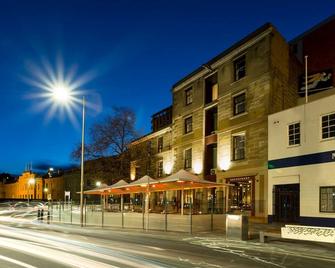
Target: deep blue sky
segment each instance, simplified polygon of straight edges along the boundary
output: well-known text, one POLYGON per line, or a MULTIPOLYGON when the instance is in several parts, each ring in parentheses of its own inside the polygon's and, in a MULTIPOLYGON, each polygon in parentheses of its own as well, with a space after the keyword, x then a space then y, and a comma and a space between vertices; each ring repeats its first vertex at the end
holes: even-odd
POLYGON ((150 115, 171 104, 170 86, 214 56, 266 22, 272 22, 288 41, 334 13, 335 1, 327 0, 317 3, 313 1, 271 1, 181 1, 135 1, 100 0, 84 1, 52 1, 0 0, 0 92, 1 96, 0 115, 0 170, 19 174, 24 168, 26 163, 31 162, 36 166, 42 163, 53 165, 65 165, 73 162, 69 156, 76 143, 80 142, 80 128, 74 127, 68 119, 62 120, 56 117, 48 121, 45 120, 46 111, 37 113, 32 110, 37 101, 25 98, 35 89, 22 78, 32 76, 30 69, 31 64, 41 65, 41 58, 48 59, 53 65, 58 55, 62 55, 66 68, 74 64, 78 66, 78 75, 93 70, 97 76, 83 87, 90 90, 92 102, 101 102, 100 112, 90 111, 88 115, 88 126, 102 118, 111 111, 111 106, 130 106, 136 111, 138 119, 137 125, 143 134, 150 131, 150 115))

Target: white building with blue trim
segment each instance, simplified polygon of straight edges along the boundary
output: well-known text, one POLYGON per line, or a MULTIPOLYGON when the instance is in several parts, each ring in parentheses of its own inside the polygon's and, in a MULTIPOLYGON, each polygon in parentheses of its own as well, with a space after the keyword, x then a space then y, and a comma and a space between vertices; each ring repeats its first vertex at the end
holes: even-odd
POLYGON ((268 116, 268 123, 268 212, 269 222, 275 221, 282 222, 295 222, 306 225, 323 226, 335 226, 335 95, 332 95, 268 116))

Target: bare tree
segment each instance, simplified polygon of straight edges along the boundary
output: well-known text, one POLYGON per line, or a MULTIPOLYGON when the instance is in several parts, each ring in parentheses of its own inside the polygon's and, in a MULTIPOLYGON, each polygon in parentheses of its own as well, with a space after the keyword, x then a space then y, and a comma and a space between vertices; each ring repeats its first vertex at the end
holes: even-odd
MULTIPOLYGON (((94 124, 90 129, 90 140, 91 142, 85 145, 85 159, 95 159, 108 156, 114 156, 115 161, 119 161, 119 176, 126 175, 129 173, 130 154, 128 148, 129 144, 137 137, 137 133, 135 129, 135 125, 136 117, 134 112, 130 108, 122 107, 114 107, 112 115, 108 116, 101 122, 94 124)), ((80 159, 81 153, 81 146, 78 146, 72 153, 72 157, 75 159, 80 159)))
POLYGON ((129 143, 136 138, 137 134, 135 130, 135 123, 136 119, 135 114, 130 108, 120 107, 115 107, 112 115, 107 117, 102 123, 98 123, 94 125, 91 130, 92 141, 92 146, 91 150, 96 153, 102 156, 109 155, 120 155, 127 151, 129 143))

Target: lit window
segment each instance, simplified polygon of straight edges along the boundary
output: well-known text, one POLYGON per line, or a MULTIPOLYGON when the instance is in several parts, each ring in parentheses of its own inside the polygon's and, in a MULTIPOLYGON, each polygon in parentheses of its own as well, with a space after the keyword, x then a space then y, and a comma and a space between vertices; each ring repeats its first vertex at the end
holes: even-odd
POLYGON ((320 212, 335 212, 335 186, 331 186, 329 187, 320 187, 320 212))
POLYGON ((192 127, 192 117, 189 117, 185 119, 185 134, 192 132, 193 128, 192 127))
POLYGON ((162 152, 163 150, 163 137, 159 137, 158 139, 157 146, 158 153, 162 152))
POLYGON ((289 146, 298 145, 300 144, 300 123, 293 123, 295 124, 290 124, 288 127, 288 134, 289 146))
POLYGON ((240 134, 238 135, 234 135, 233 138, 233 160, 240 160, 245 159, 245 134, 240 134))
POLYGON ((192 103, 193 101, 193 93, 192 88, 189 88, 185 90, 185 104, 188 105, 192 103))
POLYGON ((184 169, 188 169, 192 168, 192 148, 190 148, 184 151, 184 169))
POLYGON ((236 115, 244 113, 246 110, 246 97, 245 93, 243 93, 233 97, 234 113, 234 115, 236 115))
POLYGON ((234 61, 234 72, 235 78, 234 76, 235 81, 239 80, 244 77, 245 77, 246 73, 246 64, 245 55, 242 56, 234 61))
POLYGON ((159 160, 161 161, 158 161, 157 168, 157 177, 159 178, 163 176, 163 160, 159 160))
POLYGON ((205 79, 205 104, 211 103, 212 102, 218 99, 218 82, 217 73, 214 74, 210 76, 205 79))
POLYGON ((322 139, 325 139, 335 137, 335 113, 323 116, 322 117, 322 139))

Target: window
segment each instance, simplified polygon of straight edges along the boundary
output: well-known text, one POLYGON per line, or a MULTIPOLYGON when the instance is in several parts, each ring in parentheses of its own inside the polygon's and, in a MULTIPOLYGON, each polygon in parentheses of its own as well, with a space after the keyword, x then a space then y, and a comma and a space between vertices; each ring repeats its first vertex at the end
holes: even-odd
POLYGON ((192 132, 193 128, 192 130, 192 117, 189 117, 185 119, 185 134, 192 132))
POLYGON ((158 140, 157 146, 158 152, 159 153, 163 151, 163 137, 159 137, 158 140))
POLYGON ((328 187, 320 187, 320 212, 335 212, 335 186, 330 186, 328 187))
POLYGON ((206 110, 205 115, 205 134, 206 136, 210 135, 215 134, 215 133, 217 129, 217 123, 218 115, 217 117, 218 111, 217 107, 213 107, 213 108, 206 110))
POLYGON ((293 123, 295 124, 290 124, 288 127, 288 134, 289 146, 298 145, 300 145, 300 123, 293 123))
POLYGON ((151 148, 152 146, 151 141, 147 141, 146 148, 147 146, 146 150, 147 148, 147 153, 150 154, 151 154, 151 148))
POLYGON ((244 113, 246 110, 246 94, 244 93, 238 95, 233 97, 234 115, 236 115, 244 113))
POLYGON ((234 135, 233 138, 233 160, 240 160, 245 159, 245 134, 240 134, 238 135, 234 135))
POLYGON ((184 151, 184 169, 187 169, 192 168, 192 148, 190 148, 184 151))
POLYGON ((210 76, 205 79, 205 104, 211 103, 212 102, 218 99, 218 84, 217 73, 214 74, 210 76))
POLYGON ((159 160, 161 161, 158 161, 157 166, 157 176, 158 178, 162 177, 163 173, 163 160, 159 160))
POLYGON ((235 81, 237 81, 244 77, 245 77, 246 73, 246 64, 245 55, 242 56, 234 61, 234 72, 235 78, 234 76, 235 81))
POLYGON ((323 116, 322 117, 322 139, 325 139, 335 137, 335 113, 331 114, 330 114, 323 116))
POLYGON ((185 104, 188 105, 192 103, 193 101, 193 93, 192 88, 189 88, 185 90, 185 104))

